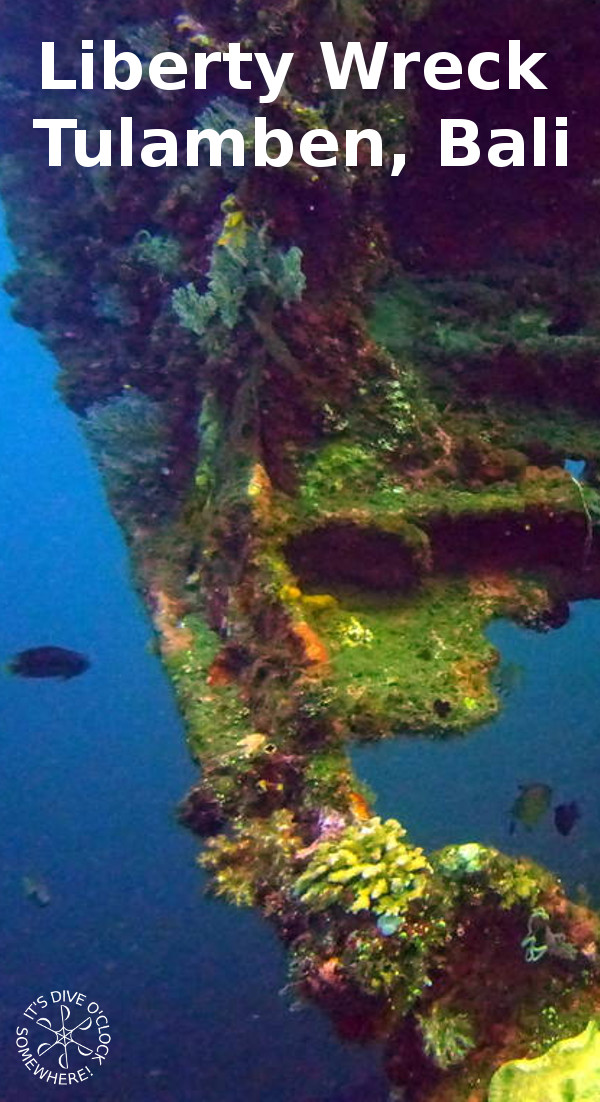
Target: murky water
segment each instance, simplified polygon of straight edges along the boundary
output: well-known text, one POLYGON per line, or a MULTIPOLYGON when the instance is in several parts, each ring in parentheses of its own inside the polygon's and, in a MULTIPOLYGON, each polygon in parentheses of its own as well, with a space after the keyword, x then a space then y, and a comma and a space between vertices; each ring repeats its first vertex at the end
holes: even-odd
MULTIPOLYGON (((3 1102, 28 1102, 53 1097, 56 1087, 42 1085, 22 1066, 15 1049, 15 1028, 25 1007, 40 994, 60 987, 86 993, 105 1008, 113 1036, 106 1064, 79 1091, 79 1097, 104 1100, 192 1102, 346 1102, 361 1096, 376 1102, 387 1095, 375 1073, 376 1053, 341 1046, 325 1018, 312 1008, 294 1015, 278 992, 286 982, 284 954, 259 916, 205 900, 195 858, 199 844, 174 822, 173 808, 194 776, 167 681, 148 647, 152 630, 128 580, 125 551, 72 418, 51 390, 56 367, 32 334, 11 323, 5 295, 0 320, 0 594, 0 664, 21 648, 50 643, 78 649, 89 655, 93 666, 83 677, 67 682, 23 681, 6 675, 0 679, 0 738, 1 742, 0 857, 2 916, 0 927, 0 1097, 3 1102), (52 900, 41 908, 22 891, 24 875, 44 881, 52 900)), ((5 272, 11 263, 6 244, 1 243, 0 266, 5 272)))
POLYGON ((562 629, 542 635, 502 621, 492 625, 488 635, 502 654, 503 665, 498 673, 505 706, 499 717, 464 737, 441 741, 420 737, 403 737, 386 743, 356 747, 352 756, 359 775, 378 793, 377 810, 380 815, 400 818, 414 841, 430 850, 451 843, 478 841, 498 847, 510 854, 529 854, 559 875, 571 891, 584 884, 596 902, 600 901, 600 803, 597 796, 600 771, 600 601, 584 601, 571 606, 571 619, 562 629), (529 832, 519 821, 511 835, 511 808, 522 784, 541 783, 552 787, 552 802, 547 814, 529 832), (553 811, 557 805, 577 800, 582 816, 567 837, 556 830, 553 811))

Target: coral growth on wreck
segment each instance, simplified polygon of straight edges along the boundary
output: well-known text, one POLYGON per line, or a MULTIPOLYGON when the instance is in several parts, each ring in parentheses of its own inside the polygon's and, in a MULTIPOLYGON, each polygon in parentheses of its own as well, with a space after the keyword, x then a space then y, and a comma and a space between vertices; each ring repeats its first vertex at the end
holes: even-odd
POLYGON ((412 902, 425 894, 430 867, 421 850, 404 842, 405 832, 398 822, 391 820, 384 822, 375 817, 356 825, 350 825, 333 841, 324 841, 317 844, 309 864, 296 882, 296 893, 310 909, 321 910, 336 904, 352 913, 367 911, 379 916, 389 916, 400 920, 412 902))
MULTIPOLYGON (((68 4, 63 15, 46 1, 11 9, 10 37, 0 45, 0 96, 5 117, 0 184, 19 264, 8 283, 17 319, 36 328, 61 363, 60 393, 81 420, 128 541, 135 578, 151 614, 202 776, 181 805, 180 818, 205 839, 202 860, 214 891, 235 903, 260 907, 289 948, 293 989, 323 1007, 346 1038, 381 1042, 388 1074, 412 1102, 483 1102, 493 1073, 494 1099, 515 1098, 523 1061, 582 1029, 600 1011, 596 914, 569 901, 552 873, 471 840, 428 855, 412 843, 396 820, 380 821, 352 772, 347 750, 353 739, 466 733, 502 707, 493 676, 499 656, 483 632, 496 615, 544 632, 565 623, 569 601, 600 594, 600 436, 598 187, 586 154, 596 137, 583 121, 568 174, 526 177, 523 203, 506 204, 506 187, 481 166, 459 185, 432 167, 431 133, 438 127, 431 98, 416 82, 400 94, 385 80, 366 97, 353 79, 344 92, 328 90, 315 62, 319 41, 385 41, 401 51, 459 39, 480 49, 498 22, 525 38, 544 21, 548 51, 559 44, 560 86, 573 97, 583 78, 597 108, 594 43, 600 12, 585 2, 478 6, 469 1, 299 0, 274 4, 208 0, 182 14, 174 0, 68 4), (296 158, 283 170, 210 166, 205 152, 197 168, 48 168, 45 148, 31 134, 31 118, 56 113, 56 102, 40 89, 31 35, 72 46, 84 38, 115 38, 147 60, 156 50, 178 49, 190 64, 198 51, 242 39, 249 49, 296 52, 296 64, 276 104, 261 104, 251 90, 231 98, 218 77, 205 93, 157 91, 144 79, 126 101, 137 129, 152 118, 181 136, 196 116, 219 129, 260 115, 299 138, 309 129, 379 128, 390 148, 414 151, 401 196, 388 173, 363 163, 315 172, 296 158), (563 467, 574 456, 586 465, 576 480, 563 467)), ((117 124, 123 99, 92 91, 60 100, 96 128, 117 124)), ((543 1071, 571 1048, 549 1052, 543 1071)), ((460 92, 455 113, 470 115, 460 92)), ((578 1050, 595 1042, 591 1026, 578 1050)))

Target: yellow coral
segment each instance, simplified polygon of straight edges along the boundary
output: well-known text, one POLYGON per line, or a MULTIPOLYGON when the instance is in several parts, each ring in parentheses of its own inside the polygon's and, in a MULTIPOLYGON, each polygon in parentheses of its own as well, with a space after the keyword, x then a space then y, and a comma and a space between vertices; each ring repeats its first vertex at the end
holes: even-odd
POLYGON ((237 744, 240 748, 247 756, 251 756, 256 753, 262 751, 267 743, 267 739, 265 735, 257 732, 253 732, 239 740, 237 744))
POLYGON ((316 594, 312 595, 306 595, 302 598, 304 606, 315 611, 319 611, 337 608, 339 603, 334 596, 327 594, 316 594))
POLYGON ((233 246, 237 250, 243 249, 246 243, 249 227, 243 212, 239 210, 234 210, 227 214, 224 221, 221 235, 216 244, 223 247, 233 246))
POLYGON ((302 592, 296 585, 287 584, 282 586, 279 592, 280 599, 285 602, 294 602, 299 600, 302 596, 302 592))
POLYGON ((367 909, 379 916, 404 916, 411 902, 423 896, 429 884, 432 870, 421 849, 405 842, 405 829, 394 819, 383 821, 378 817, 372 817, 362 823, 349 825, 341 836, 331 841, 324 841, 318 845, 309 864, 297 881, 296 891, 305 904, 315 910, 322 910, 329 906, 341 905, 352 914, 367 909))
POLYGON ((367 646, 371 644, 374 638, 373 632, 367 627, 356 617, 352 616, 339 630, 339 635, 342 646, 350 647, 367 646))

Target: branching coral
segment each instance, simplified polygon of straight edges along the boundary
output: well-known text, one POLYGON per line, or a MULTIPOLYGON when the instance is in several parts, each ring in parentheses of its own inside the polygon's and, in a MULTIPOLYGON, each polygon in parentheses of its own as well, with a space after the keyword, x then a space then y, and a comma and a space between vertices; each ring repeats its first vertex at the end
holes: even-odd
POLYGON ((164 275, 171 275, 178 271, 182 262, 182 252, 180 244, 174 237, 161 234, 151 234, 148 230, 142 229, 135 236, 130 247, 130 253, 133 259, 143 264, 147 264, 155 268, 164 275))
POLYGON ((352 914, 367 910, 378 916, 404 916, 413 901, 423 896, 429 883, 432 870, 421 850, 405 841, 405 829, 394 819, 383 821, 378 817, 374 817, 361 824, 349 826, 337 839, 319 844, 309 864, 296 883, 296 892, 306 905, 318 911, 337 904, 352 914))
POLYGON ((118 28, 119 35, 144 61, 148 62, 157 54, 170 49, 172 45, 172 35, 169 25, 165 22, 157 20, 150 23, 135 25, 123 25, 118 28))
POLYGON ((214 129, 220 134, 229 129, 249 130, 254 119, 245 106, 229 97, 221 96, 215 98, 196 119, 196 126, 199 130, 214 129))
POLYGON ((213 252, 208 279, 208 291, 201 296, 193 284, 178 288, 173 292, 172 303, 181 324, 200 337, 204 345, 211 351, 211 338, 218 338, 218 330, 232 331, 242 319, 242 307, 251 308, 253 297, 260 295, 262 309, 265 295, 269 296, 273 304, 289 305, 302 297, 305 285, 305 278, 302 272, 302 251, 294 246, 284 252, 270 245, 266 227, 257 228, 248 225, 240 211, 230 210, 225 219, 222 234, 213 252))
POLYGON ((428 1015, 418 1015, 418 1022, 423 1038, 424 1050, 442 1071, 462 1062, 475 1044, 472 1025, 467 1015, 463 1013, 457 1013, 437 1002, 428 1015))
POLYGON ((92 405, 82 423, 92 453, 101 470, 112 502, 122 519, 135 519, 159 512, 165 507, 167 478, 172 454, 168 423, 161 405, 141 392, 130 388, 121 395, 92 405))
MULTIPOLYGON (((254 118, 249 112, 244 105, 226 96, 221 96, 214 99, 195 121, 198 131, 213 130, 222 135, 228 130, 237 130, 243 135, 246 148, 252 148, 254 141, 254 118)), ((243 170, 233 166, 233 146, 231 142, 227 142, 222 146, 221 163, 223 171, 226 178, 233 181, 241 175, 243 170)))

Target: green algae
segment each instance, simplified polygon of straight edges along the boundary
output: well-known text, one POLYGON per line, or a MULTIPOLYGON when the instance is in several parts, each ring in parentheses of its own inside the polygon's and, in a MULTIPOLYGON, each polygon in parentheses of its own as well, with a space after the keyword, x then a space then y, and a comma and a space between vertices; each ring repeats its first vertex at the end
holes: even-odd
POLYGON ((418 730, 440 727, 460 731, 495 714, 499 704, 487 677, 499 658, 483 632, 490 615, 474 600, 467 581, 458 580, 451 582, 430 579, 417 595, 405 596, 348 589, 336 591, 336 609, 308 612, 308 618, 330 649, 333 685, 337 707, 347 715, 349 729, 357 734, 392 733, 400 728, 418 730), (443 724, 434 702, 445 702, 443 724))
POLYGON ((347 754, 340 748, 332 746, 312 754, 308 760, 304 773, 305 797, 306 807, 318 809, 323 807, 343 810, 347 809, 349 791, 358 791, 367 800, 372 799, 372 794, 366 787, 359 784, 353 774, 347 754))
POLYGON ((577 413, 567 407, 555 407, 551 409, 540 409, 495 401, 486 404, 486 408, 474 408, 447 412, 444 424, 449 433, 456 436, 473 435, 493 446, 512 447, 537 456, 541 444, 547 448, 549 461, 560 462, 569 457, 574 457, 592 460, 600 458, 600 431, 596 420, 577 413))
POLYGON ((489 358, 504 348, 518 348, 522 357, 548 354, 564 358, 580 353, 597 355, 600 333, 595 317, 577 333, 556 334, 551 324, 559 295, 557 287, 548 285, 547 274, 541 270, 531 270, 528 280, 522 277, 517 296, 510 275, 479 273, 462 280, 447 279, 398 278, 376 296, 371 317, 371 330, 375 339, 394 354, 408 354, 433 361, 489 358))
MULTIPOLYGON (((484 488, 470 486, 451 478, 432 477, 423 485, 416 485, 397 472, 377 452, 341 439, 306 458, 297 502, 292 511, 304 524, 316 517, 320 519, 354 515, 359 519, 376 522, 396 518, 396 524, 416 522, 436 513, 452 516, 484 514, 505 511, 521 513, 536 506, 566 511, 581 511, 581 504, 569 475, 557 467, 546 470, 534 470, 516 481, 504 478, 484 488)), ((585 487, 586 498, 596 500, 595 491, 585 487)), ((600 443, 600 435, 593 440, 595 456, 595 445, 600 443)))
POLYGON ((431 855, 431 861, 434 871, 448 883, 454 884, 458 890, 465 889, 473 899, 480 893, 492 892, 498 899, 503 910, 518 907, 535 908, 541 895, 552 890, 553 879, 546 870, 527 859, 519 859, 508 857, 494 848, 476 843, 447 846, 431 855))
POLYGON ((293 863, 301 841, 293 817, 289 811, 282 809, 269 816, 235 823, 230 835, 223 835, 208 841, 204 852, 199 859, 199 864, 212 874, 211 890, 214 895, 224 898, 238 906, 251 906, 263 902, 265 894, 271 891, 287 892, 291 891, 293 863))
POLYGON ((188 741, 192 755, 198 760, 215 758, 225 755, 241 755, 240 741, 252 731, 250 709, 241 702, 237 688, 230 684, 209 684, 210 670, 221 648, 218 636, 208 628, 201 616, 191 615, 185 618, 183 626, 191 635, 191 645, 181 652, 172 654, 165 659, 185 719, 188 741))

